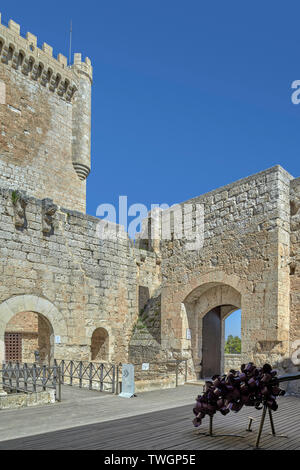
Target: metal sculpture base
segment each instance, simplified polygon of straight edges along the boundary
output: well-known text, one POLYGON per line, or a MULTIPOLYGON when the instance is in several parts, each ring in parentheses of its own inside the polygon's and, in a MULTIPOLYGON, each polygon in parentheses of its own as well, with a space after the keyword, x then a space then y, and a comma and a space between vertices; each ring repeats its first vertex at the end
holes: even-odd
POLYGON ((245 436, 238 435, 234 434, 214 434, 213 431, 213 417, 211 416, 209 416, 209 432, 202 432, 196 431, 195 434, 198 435, 203 435, 209 437, 216 437, 214 438, 223 437, 231 437, 244 438, 245 436))
MULTIPOLYGON (((274 437, 285 438, 289 437, 286 435, 276 434, 272 413, 271 409, 265 404, 263 408, 262 416, 261 417, 260 424, 256 441, 254 448, 259 450, 259 445, 261 437, 266 416, 267 410, 269 415, 270 423, 272 432, 268 434, 274 437)), ((211 415, 209 418, 209 432, 202 432, 196 431, 195 434, 198 435, 203 435, 207 437, 216 437, 214 438, 223 437, 230 437, 245 438, 245 436, 238 435, 234 434, 213 434, 213 418, 211 415)), ((252 432, 251 426, 254 419, 255 418, 249 417, 249 423, 246 431, 252 432)))
MULTIPOLYGON (((272 437, 288 438, 288 436, 286 435, 282 435, 276 434, 273 418, 271 409, 266 406, 268 405, 264 404, 263 410, 260 422, 257 438, 256 437, 255 449, 259 449, 259 445, 262 433, 265 420, 267 411, 268 410, 269 417, 270 421, 271 429, 272 432, 268 434, 274 436, 272 437)), ((253 421, 253 417, 249 417, 249 422, 248 427, 245 431, 252 432, 251 426, 253 421)))

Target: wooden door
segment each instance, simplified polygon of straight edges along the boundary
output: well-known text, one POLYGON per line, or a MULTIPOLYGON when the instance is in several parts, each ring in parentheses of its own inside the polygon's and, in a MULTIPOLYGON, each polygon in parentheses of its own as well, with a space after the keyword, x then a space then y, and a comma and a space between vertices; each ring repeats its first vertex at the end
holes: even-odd
POLYGON ((201 371, 202 378, 210 378, 216 374, 220 374, 221 370, 221 317, 220 312, 221 308, 217 307, 206 314, 203 319, 202 340, 202 373, 201 371))

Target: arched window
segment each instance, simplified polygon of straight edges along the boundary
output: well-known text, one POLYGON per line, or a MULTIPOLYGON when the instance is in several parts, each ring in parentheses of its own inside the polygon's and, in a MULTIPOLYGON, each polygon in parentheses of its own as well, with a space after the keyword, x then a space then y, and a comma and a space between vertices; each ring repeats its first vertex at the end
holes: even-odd
POLYGON ((21 50, 18 55, 18 61, 17 65, 18 67, 22 66, 22 65, 24 61, 24 54, 21 50))
POLYGON ((7 63, 12 60, 13 55, 14 51, 14 48, 11 46, 9 46, 7 58, 7 63))
POLYGON ((34 63, 34 59, 31 57, 30 56, 28 63, 28 73, 32 72, 34 63))
POLYGON ((37 79, 39 79, 41 77, 44 67, 42 63, 39 63, 37 71, 37 79))
POLYGON ((93 333, 91 343, 91 360, 94 361, 100 362, 109 360, 109 336, 107 331, 103 328, 97 328, 93 333))

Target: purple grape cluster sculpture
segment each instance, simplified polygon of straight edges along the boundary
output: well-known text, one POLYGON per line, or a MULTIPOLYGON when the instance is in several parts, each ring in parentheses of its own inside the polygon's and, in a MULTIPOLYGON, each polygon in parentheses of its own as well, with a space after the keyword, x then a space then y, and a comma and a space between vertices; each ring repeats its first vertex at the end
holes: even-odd
POLYGON ((279 383, 277 377, 277 371, 272 369, 271 364, 265 364, 260 368, 256 367, 252 362, 241 365, 241 371, 231 370, 226 376, 214 375, 211 380, 206 382, 204 394, 198 396, 196 400, 196 405, 193 409, 195 416, 193 423, 195 427, 200 426, 205 415, 212 416, 219 410, 223 415, 229 414, 230 410, 237 412, 244 406, 253 406, 257 409, 261 409, 261 404, 266 404, 271 410, 276 411, 278 407, 276 401, 276 397, 280 395, 284 395, 285 391, 279 388, 279 383))

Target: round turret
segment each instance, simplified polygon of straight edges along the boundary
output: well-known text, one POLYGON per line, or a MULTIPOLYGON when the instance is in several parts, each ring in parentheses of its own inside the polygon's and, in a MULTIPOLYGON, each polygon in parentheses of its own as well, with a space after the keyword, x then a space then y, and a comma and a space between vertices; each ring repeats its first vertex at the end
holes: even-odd
POLYGON ((72 68, 78 77, 78 88, 74 97, 72 115, 72 124, 73 128, 72 133, 72 156, 73 166, 78 176, 81 180, 85 180, 90 172, 91 162, 90 149, 91 151, 91 96, 92 74, 92 69, 90 59, 86 58, 84 63, 81 59, 81 54, 76 53, 74 56, 74 63, 72 68))

